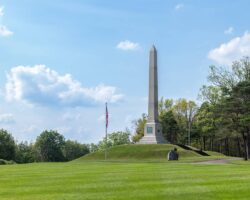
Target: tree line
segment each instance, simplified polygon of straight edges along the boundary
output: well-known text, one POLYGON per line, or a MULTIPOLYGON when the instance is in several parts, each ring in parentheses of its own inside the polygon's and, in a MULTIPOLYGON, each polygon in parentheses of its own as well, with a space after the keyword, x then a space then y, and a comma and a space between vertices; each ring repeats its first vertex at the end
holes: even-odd
MULTIPOLYGON (((220 152, 226 155, 244 157, 247 161, 249 157, 250 138, 250 61, 248 57, 246 57, 238 61, 234 61, 231 67, 222 67, 210 66, 210 69, 208 77, 209 84, 201 87, 199 97, 201 102, 197 102, 185 99, 181 99, 175 100, 162 98, 159 102, 159 120, 162 124, 164 137, 170 142, 174 144, 182 144, 191 145, 205 151, 208 150, 220 152)), ((141 118, 134 121, 136 129, 133 138, 133 142, 137 142, 143 135, 144 127, 147 117, 144 113, 141 118)))
POLYGON ((26 142, 16 143, 12 135, 6 130, 0 129, 0 159, 6 160, 10 161, 11 160, 17 163, 21 163, 42 162, 40 161, 46 162, 50 162, 69 161, 84 155, 89 152, 89 147, 76 141, 65 140, 64 136, 60 134, 56 131, 50 130, 51 131, 44 130, 36 139, 35 144, 26 142))
POLYGON ((118 145, 131 143, 130 138, 130 134, 128 131, 126 132, 119 131, 108 134, 107 143, 105 137, 97 144, 82 144, 76 141, 66 140, 63 135, 54 130, 46 130, 41 133, 36 139, 35 143, 22 142, 18 143, 15 141, 11 133, 4 129, 0 129, 0 164, 26 163, 39 162, 64 162, 73 160, 85 155, 90 152, 94 152, 100 150, 104 150, 107 146, 107 148, 118 145))

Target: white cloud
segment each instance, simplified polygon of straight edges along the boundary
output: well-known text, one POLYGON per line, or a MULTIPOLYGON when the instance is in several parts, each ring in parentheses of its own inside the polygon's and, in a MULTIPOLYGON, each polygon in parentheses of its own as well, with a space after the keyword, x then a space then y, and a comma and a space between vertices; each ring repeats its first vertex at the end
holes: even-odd
POLYGON ((135 50, 139 49, 139 44, 137 43, 132 42, 128 40, 124 40, 126 41, 120 41, 122 42, 118 43, 116 47, 119 49, 124 50, 135 50))
POLYGON ((250 56, 250 33, 246 32, 243 36, 234 38, 233 39, 226 43, 221 44, 220 46, 214 49, 210 50, 210 51, 208 54, 208 58, 218 63, 218 64, 227 65, 231 65, 233 61, 239 60, 240 59, 245 56, 250 56))
POLYGON ((65 121, 78 121, 81 117, 81 115, 79 113, 77 114, 74 113, 74 114, 68 112, 68 113, 63 114, 62 119, 65 121))
MULTIPOLYGON (((0 36, 5 37, 13 35, 13 32, 9 30, 6 26, 2 25, 0 25, 0 36)), ((4 8, 2 5, 0 8, 0 19, 3 15, 4 17, 4 8)))
POLYGON ((0 25, 0 36, 3 36, 4 37, 13 35, 13 32, 9 30, 6 26, 0 25))
POLYGON ((13 115, 8 113, 9 114, 0 114, 0 124, 6 124, 13 123, 15 121, 13 115))
POLYGON ((175 7, 176 12, 177 11, 183 8, 184 6, 184 4, 177 4, 175 7))
POLYGON ((234 28, 232 27, 230 27, 223 32, 226 34, 232 34, 234 30, 234 28))
POLYGON ((106 115, 104 114, 103 114, 99 116, 97 120, 99 122, 104 123, 106 119, 106 115))
POLYGON ((134 123, 132 122, 136 119, 135 118, 134 116, 129 114, 130 115, 125 116, 124 122, 124 126, 125 124, 126 128, 133 129, 134 127, 134 123))
POLYGON ((24 132, 28 132, 29 133, 34 132, 38 130, 38 127, 34 125, 31 125, 27 127, 24 131, 24 132))
POLYGON ((2 5, 0 8, 0 16, 1 18, 4 14, 4 7, 2 5))
MULTIPOLYGON (((106 122, 106 114, 101 114, 103 115, 100 115, 97 119, 98 122, 102 123, 106 122)), ((111 121, 109 120, 113 119, 112 114, 113 113, 109 113, 108 120, 111 121)))
POLYGON ((90 88, 83 87, 79 81, 73 79, 70 74, 60 75, 55 71, 50 69, 43 65, 35 65, 34 67, 24 66, 19 66, 12 68, 7 76, 7 82, 5 87, 6 93, 6 97, 8 101, 20 101, 25 102, 31 104, 46 105, 59 106, 78 106, 95 105, 96 103, 100 103, 109 102, 114 103, 122 99, 123 95, 117 93, 117 88, 112 86, 106 86, 102 84, 96 87, 90 88))
POLYGON ((65 135, 70 132, 72 132, 72 127, 66 126, 62 126, 54 128, 56 130, 61 134, 65 135))

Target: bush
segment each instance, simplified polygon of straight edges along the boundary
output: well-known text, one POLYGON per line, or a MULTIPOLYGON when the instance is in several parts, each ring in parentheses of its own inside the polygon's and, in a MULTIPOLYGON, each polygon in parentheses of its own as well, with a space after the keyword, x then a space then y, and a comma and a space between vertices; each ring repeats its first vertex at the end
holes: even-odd
POLYGON ((0 159, 0 165, 6 165, 7 161, 2 159, 0 159))
POLYGON ((0 165, 4 165, 17 164, 12 160, 8 161, 3 159, 0 159, 0 165))

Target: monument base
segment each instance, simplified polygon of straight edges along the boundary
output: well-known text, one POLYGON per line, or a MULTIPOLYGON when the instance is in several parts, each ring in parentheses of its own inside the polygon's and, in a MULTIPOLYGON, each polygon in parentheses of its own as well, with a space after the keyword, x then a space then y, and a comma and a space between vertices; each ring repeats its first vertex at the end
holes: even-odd
POLYGON ((164 138, 162 134, 162 128, 160 123, 152 122, 147 122, 144 129, 144 135, 140 140, 138 143, 139 144, 164 144, 168 142, 164 139, 164 138))

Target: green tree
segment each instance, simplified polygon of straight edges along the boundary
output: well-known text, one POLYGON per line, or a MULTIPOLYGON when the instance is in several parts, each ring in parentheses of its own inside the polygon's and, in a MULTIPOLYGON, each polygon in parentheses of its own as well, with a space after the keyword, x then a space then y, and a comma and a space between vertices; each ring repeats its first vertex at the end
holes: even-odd
POLYGON ((107 135, 107 143, 106 145, 106 141, 104 137, 100 142, 99 140, 98 146, 98 150, 105 150, 105 148, 109 148, 113 146, 121 145, 125 144, 129 144, 131 143, 130 138, 130 133, 128 131, 124 132, 120 131, 116 131, 118 132, 114 132, 107 135))
POLYGON ((30 163, 35 161, 35 157, 33 149, 33 145, 32 144, 28 144, 28 142, 22 142, 16 145, 16 152, 15 161, 18 163, 30 163))
POLYGON ((98 145, 97 144, 91 143, 92 144, 88 144, 89 151, 92 153, 93 152, 99 151, 98 150, 98 145))
POLYGON ((14 160, 15 158, 15 143, 14 139, 11 134, 7 131, 3 129, 0 129, 0 159, 9 160, 14 160))
POLYGON ((225 99, 224 113, 226 113, 230 118, 232 122, 231 126, 236 132, 240 133, 243 139, 244 145, 244 156, 245 160, 248 160, 249 156, 249 152, 250 132, 250 78, 249 80, 240 82, 234 87, 233 87, 231 93, 230 91, 230 96, 225 99))
POLYGON ((185 99, 178 99, 175 104, 173 108, 173 111, 175 114, 176 119, 178 123, 181 134, 181 143, 186 143, 190 145, 191 143, 191 134, 193 122, 195 114, 197 111, 198 107, 194 101, 189 101, 185 99))
POLYGON ((98 145, 98 150, 104 151, 104 150, 109 148, 112 147, 112 144, 110 140, 109 141, 108 139, 106 143, 106 139, 105 137, 100 141, 98 142, 97 147, 98 145))
POLYGON ((227 68, 212 66, 210 66, 210 72, 208 78, 208 79, 213 85, 214 86, 219 87, 224 94, 224 95, 228 95, 236 85, 240 82, 246 81, 250 79, 250 61, 249 57, 245 57, 239 61, 237 61, 233 62, 231 69, 227 68))
POLYGON ((45 130, 38 136, 36 140, 35 147, 37 151, 38 155, 38 159, 42 161, 52 162, 65 161, 65 157, 63 153, 64 152, 65 144, 65 140, 64 136, 60 134, 56 131, 50 130, 51 131, 45 130))
POLYGON ((65 143, 64 152, 65 159, 68 161, 73 160, 82 156, 88 153, 89 153, 89 149, 87 145, 79 143, 76 141, 67 140, 65 143))
POLYGON ((159 102, 159 107, 158 105, 159 109, 159 115, 160 115, 165 112, 167 112, 173 109, 174 103, 173 99, 165 99, 162 97, 159 102))
POLYGON ((199 132, 200 141, 201 145, 201 149, 206 150, 206 143, 209 138, 211 142, 211 151, 213 148, 213 143, 215 128, 214 115, 213 111, 213 106, 208 102, 204 102, 198 110, 195 116, 195 124, 199 132))
POLYGON ((129 144, 131 143, 130 138, 130 133, 128 132, 117 131, 119 132, 114 132, 110 134, 108 134, 108 141, 113 145, 111 146, 115 146, 125 144, 129 144))
POLYGON ((237 140, 238 151, 240 152, 241 148, 241 142, 239 138, 240 136, 242 138, 244 145, 244 151, 245 159, 248 159, 249 143, 249 100, 250 102, 249 95, 250 65, 250 61, 247 56, 239 61, 233 62, 232 66, 231 68, 227 68, 212 66, 210 68, 210 73, 208 77, 209 81, 213 84, 210 86, 204 86, 202 90, 203 92, 203 97, 206 97, 215 109, 213 113, 215 115, 211 118, 218 120, 214 120, 217 130, 216 136, 223 137, 225 138, 225 146, 227 154, 229 154, 229 150, 236 152, 234 148, 229 148, 230 140, 233 141, 235 137, 237 140))
MULTIPOLYGON (((205 151, 206 149, 206 145, 207 141, 210 140, 210 146, 209 150, 214 150, 214 142, 216 139, 219 140, 219 145, 221 148, 223 138, 227 139, 229 135, 229 130, 225 130, 225 128, 227 129, 228 128, 224 126, 225 118, 220 115, 222 107, 221 102, 222 102, 224 97, 223 97, 221 88, 218 86, 211 85, 209 86, 203 86, 200 91, 199 98, 205 102, 201 105, 195 118, 196 118, 196 124, 199 131, 198 135, 201 141, 201 146, 205 151)), ((220 147, 220 151, 221 153, 221 149, 220 147)))
POLYGON ((161 112, 160 117, 159 115, 159 120, 162 126, 162 129, 163 135, 167 141, 173 144, 174 144, 178 143, 179 135, 178 136, 179 128, 179 127, 176 120, 175 119, 173 112, 171 110, 167 112, 161 112))
POLYGON ((204 84, 200 90, 200 94, 198 95, 201 100, 206 101, 213 105, 215 105, 219 103, 222 97, 221 91, 220 87, 216 86, 206 86, 204 84))
POLYGON ((135 127, 135 135, 133 135, 132 140, 134 142, 138 142, 144 135, 144 128, 147 121, 147 119, 146 114, 142 114, 142 117, 137 120, 136 120, 133 122, 135 127))

